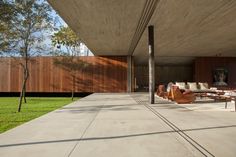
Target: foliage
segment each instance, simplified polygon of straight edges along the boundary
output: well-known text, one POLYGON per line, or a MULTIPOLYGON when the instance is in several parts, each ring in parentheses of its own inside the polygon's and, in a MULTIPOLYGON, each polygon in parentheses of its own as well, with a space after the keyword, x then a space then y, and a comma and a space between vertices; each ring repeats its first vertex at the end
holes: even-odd
POLYGON ((79 35, 77 35, 68 27, 62 27, 60 30, 53 35, 53 41, 54 47, 57 43, 58 44, 66 45, 71 47, 75 47, 80 45, 80 40, 78 36, 79 35))
POLYGON ((36 53, 42 52, 42 45, 44 38, 45 31, 48 31, 52 29, 52 17, 50 16, 51 8, 45 1, 35 0, 18 0, 16 1, 3 1, 1 7, 0 11, 2 22, 0 33, 4 39, 0 41, 0 50, 7 56, 23 56, 21 57, 32 55, 36 53))
POLYGON ((5 51, 9 45, 8 46, 7 38, 5 37, 9 37, 8 41, 9 40, 12 40, 14 37, 14 32, 10 31, 13 26, 13 21, 15 20, 16 14, 16 13, 12 4, 11 3, 7 3, 3 1, 0 1, 0 34, 0 54, 3 51, 5 51))
POLYGON ((80 39, 77 34, 76 34, 68 27, 62 27, 58 32, 54 33, 54 35, 52 37, 52 42, 54 46, 57 46, 57 48, 60 48, 61 45, 65 46, 67 50, 67 54, 63 54, 63 55, 74 56, 78 56, 80 53, 79 49, 80 47, 81 42, 80 39))
POLYGON ((17 106, 17 98, 15 97, 1 97, 0 100, 0 133, 1 133, 12 128, 31 120, 49 112, 61 107, 71 102, 72 101, 68 98, 38 98, 32 97, 28 99, 28 103, 27 104, 22 110, 20 113, 16 113, 15 109, 17 106))

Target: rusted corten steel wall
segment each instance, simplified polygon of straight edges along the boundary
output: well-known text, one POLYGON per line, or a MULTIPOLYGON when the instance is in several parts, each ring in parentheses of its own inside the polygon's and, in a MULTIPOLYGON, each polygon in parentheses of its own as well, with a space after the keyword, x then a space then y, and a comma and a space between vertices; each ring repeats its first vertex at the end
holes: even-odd
MULTIPOLYGON (((62 57, 34 57, 29 63, 29 78, 27 82, 27 92, 70 92, 73 88, 73 84, 75 92, 127 92, 127 56, 117 56, 101 57, 89 56, 87 57, 76 57, 74 63, 79 65, 73 69, 76 69, 71 71, 71 63, 69 59, 65 61, 70 63, 62 64, 57 64, 62 62, 62 57), (76 74, 73 80, 73 72, 76 74)), ((0 58, 0 92, 19 92, 22 84, 23 75, 22 68, 19 63, 22 59, 4 58, 0 58)))

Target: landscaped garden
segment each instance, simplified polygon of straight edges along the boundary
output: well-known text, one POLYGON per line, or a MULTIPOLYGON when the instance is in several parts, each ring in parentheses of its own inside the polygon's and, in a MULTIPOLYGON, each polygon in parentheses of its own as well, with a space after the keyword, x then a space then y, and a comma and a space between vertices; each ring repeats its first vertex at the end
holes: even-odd
POLYGON ((0 133, 1 133, 17 126, 36 118, 49 112, 59 108, 72 102, 71 98, 57 97, 58 98, 52 97, 39 97, 41 98, 35 97, 28 97, 27 100, 27 104, 23 103, 21 112, 17 112, 18 104, 18 99, 20 98, 14 97, 1 97, 0 100, 0 133))

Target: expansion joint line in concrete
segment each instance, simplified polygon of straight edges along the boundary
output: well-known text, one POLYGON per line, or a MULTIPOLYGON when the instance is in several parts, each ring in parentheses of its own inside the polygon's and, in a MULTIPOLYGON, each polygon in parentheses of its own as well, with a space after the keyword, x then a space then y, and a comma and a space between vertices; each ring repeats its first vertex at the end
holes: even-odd
POLYGON ((137 100, 139 99, 137 96, 137 98, 133 96, 131 96, 137 103, 143 105, 159 118, 175 132, 177 133, 192 146, 197 150, 204 156, 209 157, 209 156, 212 157, 216 157, 211 153, 205 148, 193 139, 183 131, 161 114, 150 106, 147 102, 141 100, 137 100))
POLYGON ((105 104, 103 104, 98 110, 96 114, 95 114, 90 122, 85 129, 81 136, 76 143, 72 149, 69 153, 67 157, 70 157, 73 152, 78 145, 81 140, 82 139, 83 139, 87 131, 90 127, 100 112, 102 108, 103 108, 105 104))
POLYGON ((211 153, 205 148, 198 143, 183 131, 180 129, 166 118, 150 106, 148 104, 144 104, 145 107, 147 108, 157 116, 164 122, 172 129, 177 133, 191 145, 196 149, 203 155, 207 157, 209 156, 213 157, 215 156, 211 153))
POLYGON ((145 4, 142 12, 137 26, 133 37, 130 45, 128 53, 132 56, 135 49, 138 43, 141 38, 142 35, 150 20, 154 12, 159 1, 160 0, 146 0, 146 2, 145 4))

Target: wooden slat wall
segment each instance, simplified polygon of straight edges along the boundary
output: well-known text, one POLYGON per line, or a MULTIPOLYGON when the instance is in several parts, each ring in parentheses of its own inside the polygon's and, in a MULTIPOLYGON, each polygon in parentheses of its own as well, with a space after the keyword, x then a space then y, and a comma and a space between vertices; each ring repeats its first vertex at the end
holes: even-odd
MULTIPOLYGON (((84 68, 76 71, 75 84, 75 92, 126 92, 127 88, 127 58, 124 56, 120 56, 98 57, 88 56, 90 57, 79 57, 79 60, 85 62, 87 66, 84 68)), ((55 64, 55 57, 35 57, 30 61, 29 66, 30 75, 27 84, 27 92, 70 92, 72 89, 72 78, 68 69, 61 66, 55 64)), ((0 92, 19 92, 21 87, 22 81, 22 69, 19 65, 20 59, 2 58, 0 60, 0 92)))

